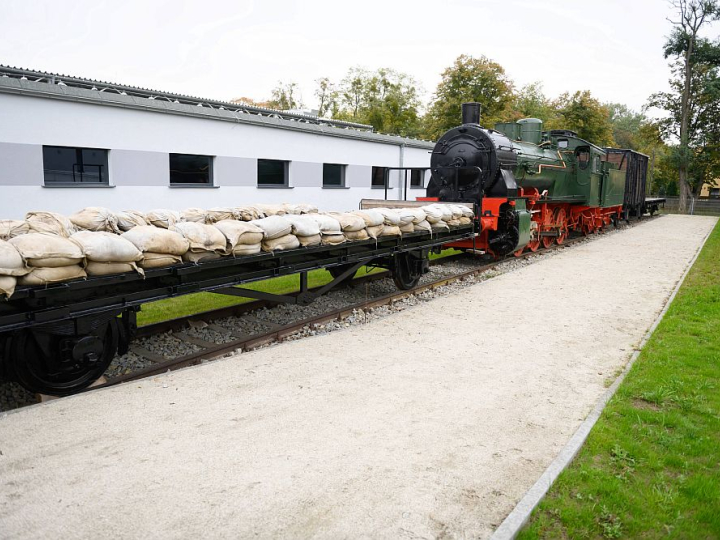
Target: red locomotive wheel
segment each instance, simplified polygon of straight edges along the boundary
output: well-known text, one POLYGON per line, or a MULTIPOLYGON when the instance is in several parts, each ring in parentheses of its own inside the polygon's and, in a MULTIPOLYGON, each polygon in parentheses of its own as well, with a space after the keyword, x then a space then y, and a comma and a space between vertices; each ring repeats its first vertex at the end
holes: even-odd
POLYGON ((513 254, 514 256, 519 258, 522 254, 524 250, 524 247, 513 252, 513 254))
MULTIPOLYGON (((541 232, 550 232, 554 230, 554 213, 548 210, 542 223, 541 232)), ((550 236, 541 236, 540 240, 544 248, 548 248, 553 245, 556 237, 550 236)))
POLYGON ((559 225, 559 235, 556 239, 557 245, 562 245, 567 237, 568 235, 568 226, 566 213, 565 209, 561 208, 557 208, 554 212, 554 217, 555 223, 559 225))
POLYGON ((529 251, 534 252, 535 252, 539 249, 540 245, 540 240, 533 240, 528 243, 527 247, 529 251))

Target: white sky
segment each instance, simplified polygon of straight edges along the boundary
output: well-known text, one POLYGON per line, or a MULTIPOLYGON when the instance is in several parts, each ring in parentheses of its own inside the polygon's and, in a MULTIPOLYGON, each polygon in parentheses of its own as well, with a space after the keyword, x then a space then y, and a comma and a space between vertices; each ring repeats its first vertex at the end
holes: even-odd
POLYGON ((315 106, 314 81, 325 75, 338 83, 352 65, 368 68, 390 67, 413 76, 424 89, 427 100, 439 81, 441 72, 461 54, 484 55, 500 63, 518 87, 539 80, 551 98, 563 92, 588 89, 600 100, 621 102, 639 110, 651 93, 666 89, 669 70, 661 49, 671 25, 665 20, 672 12, 667 0, 414 0, 297 1, 207 0, 0 0, 0 63, 216 99, 245 96, 258 100, 267 99, 279 80, 299 82, 306 106, 315 106))

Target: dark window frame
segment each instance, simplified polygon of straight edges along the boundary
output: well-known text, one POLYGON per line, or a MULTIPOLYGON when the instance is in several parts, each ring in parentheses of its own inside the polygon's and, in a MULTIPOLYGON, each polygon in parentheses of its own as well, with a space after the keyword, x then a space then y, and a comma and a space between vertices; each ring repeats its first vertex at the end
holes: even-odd
POLYGON ((169 153, 169 185, 173 187, 214 187, 214 156, 209 155, 195 154, 169 153), (179 174, 200 174, 194 170, 188 173, 181 173, 177 162, 173 165, 173 159, 177 160, 184 158, 203 158, 207 159, 207 181, 176 181, 179 174), (175 173, 176 180, 172 181, 175 173))
MULTIPOLYGON (((371 188, 376 189, 384 189, 385 185, 385 175, 390 167, 382 166, 372 166, 371 173, 371 188), (380 183, 376 182, 376 177, 379 177, 380 183)), ((389 177, 388 179, 388 185, 389 183, 389 177)))
POLYGON ((323 163, 323 180, 322 188, 344 188, 346 185, 346 172, 347 166, 346 164, 330 163, 323 163), (328 183, 327 180, 328 167, 339 167, 339 183, 328 183))
POLYGON ((410 174, 410 188, 419 189, 425 188, 424 187, 426 173, 426 169, 411 169, 410 174), (419 181, 416 183, 414 177, 416 174, 419 175, 419 181))
POLYGON ((257 180, 256 184, 258 188, 289 188, 289 175, 290 161, 288 160, 269 159, 265 158, 259 158, 257 161, 257 180), (272 163, 273 165, 282 164, 283 183, 272 182, 268 183, 268 182, 261 183, 262 175, 267 176, 267 172, 262 173, 261 168, 264 165, 268 165, 272 163))
POLYGON ((102 148, 78 147, 73 147, 53 145, 42 145, 43 159, 43 185, 48 186, 109 186, 109 150, 102 148), (50 169, 47 162, 51 161, 49 153, 55 150, 74 151, 74 161, 69 169, 50 169), (84 154, 87 152, 103 152, 102 163, 87 163, 89 157, 84 154), (72 180, 63 181, 49 180, 50 175, 57 175, 60 174, 72 175, 72 180), (86 176, 91 178, 95 176, 91 171, 97 167, 97 178, 100 180, 86 180, 86 176))

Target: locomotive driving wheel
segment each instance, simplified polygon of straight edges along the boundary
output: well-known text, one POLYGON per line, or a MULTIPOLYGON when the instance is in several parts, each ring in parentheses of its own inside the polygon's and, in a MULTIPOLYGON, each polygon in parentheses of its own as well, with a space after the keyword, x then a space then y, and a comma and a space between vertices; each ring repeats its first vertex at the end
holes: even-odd
POLYGON ((100 325, 88 334, 81 336, 71 336, 55 334, 38 330, 22 330, 13 335, 6 345, 6 358, 12 378, 32 392, 59 396, 71 394, 87 387, 103 375, 118 350, 119 326, 117 320, 114 318, 100 325))
POLYGON ((564 208, 556 208, 554 212, 554 220, 558 227, 559 234, 556 239, 557 245, 562 245, 567 238, 568 234, 568 225, 566 212, 564 208))
MULTIPOLYGON (((554 221, 554 213, 548 210, 545 214, 542 226, 541 231, 547 233, 553 231, 554 221)), ((544 248, 548 248, 551 247, 555 240, 555 236, 541 236, 541 242, 544 248)))

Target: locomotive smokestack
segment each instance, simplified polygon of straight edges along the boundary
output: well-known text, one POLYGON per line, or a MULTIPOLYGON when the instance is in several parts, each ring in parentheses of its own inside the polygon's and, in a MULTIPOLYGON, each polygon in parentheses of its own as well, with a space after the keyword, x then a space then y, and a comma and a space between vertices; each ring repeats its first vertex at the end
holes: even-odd
POLYGON ((472 102, 468 103, 462 103, 462 124, 479 124, 480 118, 481 108, 481 104, 476 102, 472 102))

